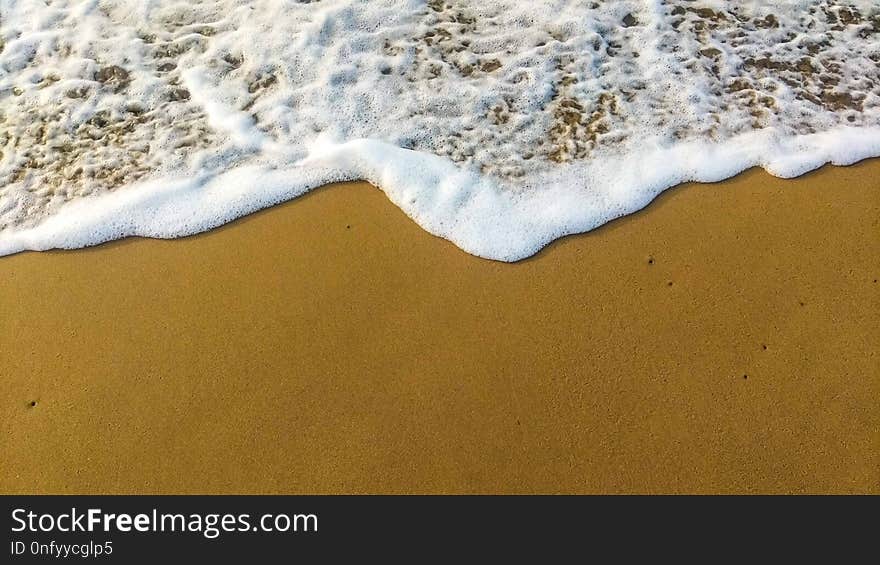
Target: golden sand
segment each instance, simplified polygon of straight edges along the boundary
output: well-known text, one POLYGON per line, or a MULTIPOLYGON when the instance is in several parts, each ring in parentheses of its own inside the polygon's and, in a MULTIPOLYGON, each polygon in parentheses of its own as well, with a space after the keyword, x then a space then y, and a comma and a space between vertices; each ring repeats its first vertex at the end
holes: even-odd
POLYGON ((128 240, 79 251, 28 253, 0 259, 0 493, 355 493, 880 492, 880 160, 845 168, 828 168, 791 182, 753 170, 720 185, 690 185, 667 192, 646 210, 585 235, 566 238, 518 265, 480 260, 421 230, 377 190, 363 183, 332 186, 203 235, 176 241, 128 240))

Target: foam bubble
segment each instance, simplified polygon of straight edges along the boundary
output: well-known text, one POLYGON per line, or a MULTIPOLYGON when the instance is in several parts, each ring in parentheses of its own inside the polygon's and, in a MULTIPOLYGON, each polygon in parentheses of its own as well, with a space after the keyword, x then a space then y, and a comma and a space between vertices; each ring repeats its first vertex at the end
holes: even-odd
POLYGON ((427 230, 478 256, 507 261, 528 257, 554 238, 588 230, 645 206, 664 189, 687 180, 717 181, 756 165, 782 177, 797 176, 828 162, 846 164, 880 154, 880 9, 872 1, 786 0, 775 2, 675 1, 555 2, 373 0, 168 2, 0 0, 0 255, 33 249, 80 247, 130 235, 168 238, 197 233, 333 181, 364 179, 383 189, 392 201, 427 230))

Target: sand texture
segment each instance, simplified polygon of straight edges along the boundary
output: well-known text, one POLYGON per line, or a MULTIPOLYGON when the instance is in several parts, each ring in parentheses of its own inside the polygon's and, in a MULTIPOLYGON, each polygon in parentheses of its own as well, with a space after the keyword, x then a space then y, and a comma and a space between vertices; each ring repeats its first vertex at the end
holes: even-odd
POLYGON ((89 493, 676 493, 880 492, 880 160, 843 168, 826 168, 791 182, 754 170, 716 185, 689 185, 669 191, 642 212, 583 235, 563 239, 525 262, 507 264, 478 259, 421 230, 374 188, 361 182, 330 187, 199 236, 171 241, 131 239, 83 250, 20 254, 0 259, 0 493, 89 493))

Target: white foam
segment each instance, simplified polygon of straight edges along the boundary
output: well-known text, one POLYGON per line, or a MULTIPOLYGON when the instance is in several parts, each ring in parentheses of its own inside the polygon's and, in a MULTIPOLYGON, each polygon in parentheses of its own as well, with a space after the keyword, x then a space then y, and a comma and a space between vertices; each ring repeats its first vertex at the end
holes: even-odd
POLYGON ((829 162, 842 165, 880 154, 880 12, 873 2, 784 1, 776 2, 598 2, 590 9, 582 2, 327 0, 319 2, 221 0, 197 4, 125 0, 96 2, 0 0, 0 256, 25 250, 81 247, 131 235, 171 238, 200 232, 334 181, 364 179, 381 188, 395 204, 427 230, 481 257, 509 261, 525 258, 559 236, 586 231, 645 206, 664 189, 688 180, 717 181, 757 165, 782 178, 796 176, 829 162))

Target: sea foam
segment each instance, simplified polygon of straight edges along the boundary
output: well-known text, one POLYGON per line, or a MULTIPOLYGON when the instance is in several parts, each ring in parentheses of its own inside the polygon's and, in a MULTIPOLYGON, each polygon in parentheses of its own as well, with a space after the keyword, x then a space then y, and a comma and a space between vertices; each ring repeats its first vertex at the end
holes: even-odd
POLYGON ((427 230, 481 257, 510 261, 529 256, 557 237, 588 230, 643 207, 666 188, 689 180, 718 181, 755 165, 781 177, 794 177, 829 162, 842 165, 880 154, 880 8, 872 1, 585 1, 327 0, 222 0, 194 3, 159 0, 0 0, 0 256, 25 250, 81 247, 131 235, 168 238, 200 232, 334 181, 364 179, 382 189, 395 204, 427 230))

